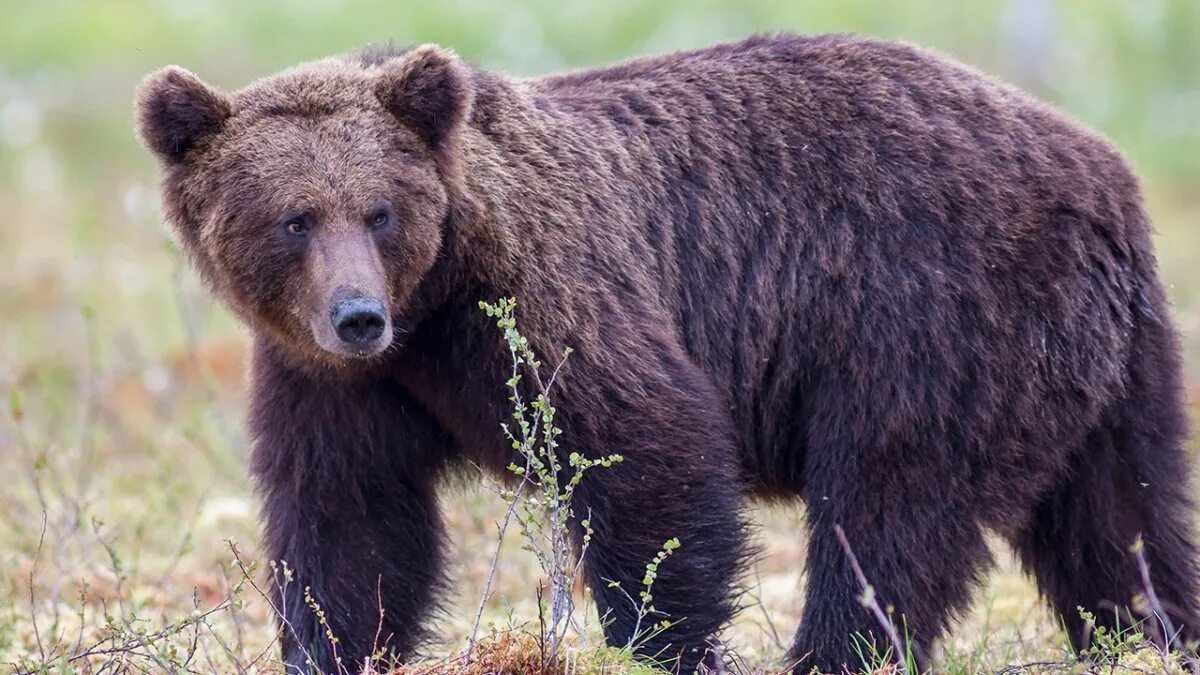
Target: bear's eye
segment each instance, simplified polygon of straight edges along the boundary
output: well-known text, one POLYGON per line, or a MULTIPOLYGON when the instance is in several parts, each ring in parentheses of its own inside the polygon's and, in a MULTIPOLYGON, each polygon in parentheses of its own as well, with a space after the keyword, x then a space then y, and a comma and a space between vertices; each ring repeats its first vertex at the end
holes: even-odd
POLYGON ((379 211, 370 217, 368 224, 373 229, 379 229, 386 226, 389 222, 390 218, 388 211, 379 211))
POLYGON ((384 198, 378 198, 367 213, 366 222, 368 227, 373 230, 378 230, 387 226, 391 221, 393 210, 392 212, 390 201, 384 198))
POLYGON ((291 218, 284 223, 285 230, 291 235, 299 237, 303 237, 308 233, 309 225, 305 219, 301 218, 291 218))

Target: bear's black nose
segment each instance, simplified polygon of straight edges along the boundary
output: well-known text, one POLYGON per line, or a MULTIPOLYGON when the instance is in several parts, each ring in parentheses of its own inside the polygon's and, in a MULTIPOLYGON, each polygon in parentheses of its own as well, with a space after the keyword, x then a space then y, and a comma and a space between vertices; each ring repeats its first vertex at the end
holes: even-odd
POLYGON ((360 297, 340 301, 336 304, 332 316, 332 323, 339 337, 346 343, 353 346, 359 346, 372 342, 381 336, 386 325, 386 318, 383 305, 379 300, 372 298, 360 297))

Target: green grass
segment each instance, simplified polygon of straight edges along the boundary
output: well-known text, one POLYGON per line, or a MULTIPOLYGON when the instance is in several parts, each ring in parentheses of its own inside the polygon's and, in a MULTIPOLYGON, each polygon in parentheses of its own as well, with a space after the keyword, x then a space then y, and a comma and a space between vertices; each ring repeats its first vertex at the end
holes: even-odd
MULTIPOLYGON (((920 42, 1029 87, 1114 139, 1144 176, 1149 208, 1159 228, 1160 261, 1182 329, 1190 391, 1200 392, 1200 74, 1200 3, 1063 0, 1044 48, 1022 46, 1011 28, 1013 3, 857 0, 838 2, 530 2, 364 3, 181 1, 33 2, 0 0, 0 306, 0 663, 41 656, 55 642, 131 640, 156 669, 199 636, 206 648, 191 667, 220 671, 255 658, 269 671, 273 654, 270 609, 242 579, 226 540, 236 540, 246 561, 259 559, 256 507, 244 472, 243 391, 244 331, 210 299, 181 261, 157 213, 156 166, 132 137, 132 89, 146 72, 170 62, 185 65, 218 86, 233 88, 287 65, 381 41, 443 43, 482 65, 525 76, 735 38, 757 31, 856 31, 920 42), (163 626, 179 629, 167 640, 152 639, 163 626), (200 623, 187 619, 217 608, 200 623)), ((1007 551, 997 544, 998 565, 942 650, 947 673, 991 672, 1011 663, 1062 662, 1066 642, 1007 551)), ((753 601, 729 630, 727 640, 751 667, 772 668, 800 618, 803 559, 802 512, 765 506, 755 513, 765 554, 756 569, 753 601)), ((486 572, 503 503, 489 492, 462 490, 446 502, 459 583, 440 628, 445 642, 429 650, 436 658, 461 648, 486 572)), ((510 536, 486 620, 498 631, 535 625, 537 565, 510 536)), ((1119 646, 1127 671, 1141 658, 1149 671, 1162 670, 1152 653, 1119 646)), ((627 665, 601 665, 596 672, 621 672, 627 665)))

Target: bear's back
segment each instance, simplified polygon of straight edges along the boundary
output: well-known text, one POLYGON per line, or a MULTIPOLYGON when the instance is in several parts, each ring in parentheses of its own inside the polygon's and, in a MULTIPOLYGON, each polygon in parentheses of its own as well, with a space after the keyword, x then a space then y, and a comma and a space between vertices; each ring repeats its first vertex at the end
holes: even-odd
MULTIPOLYGON (((653 277, 690 354, 726 390, 747 450, 762 459, 795 442, 794 401, 819 398, 856 392, 856 407, 898 429, 914 411, 950 420, 967 413, 951 405, 936 412, 890 402, 896 400, 950 400, 972 382, 1004 378, 1031 383, 1029 391, 1005 405, 1032 417, 1046 392, 1095 391, 1084 409, 1057 411, 1064 419, 1093 418, 1122 383, 1132 289, 1153 275, 1148 224, 1141 210, 1136 180, 1110 143, 1030 96, 942 56, 901 43, 837 35, 765 37, 526 82, 542 109, 573 121, 561 131, 602 149, 590 171, 609 179, 592 188, 623 209, 606 224, 628 247, 606 267, 625 270, 644 264, 638 278, 653 277), (634 181, 612 168, 626 159, 640 171, 634 181), (990 340, 991 353, 971 353, 960 346, 990 340), (1029 344, 1048 345, 1030 358, 1029 344), (1098 283, 1095 268, 1111 281, 1098 283), (1089 357, 1100 348, 1108 358, 1089 357)), ((578 220, 593 228, 607 216, 599 210, 578 220)))

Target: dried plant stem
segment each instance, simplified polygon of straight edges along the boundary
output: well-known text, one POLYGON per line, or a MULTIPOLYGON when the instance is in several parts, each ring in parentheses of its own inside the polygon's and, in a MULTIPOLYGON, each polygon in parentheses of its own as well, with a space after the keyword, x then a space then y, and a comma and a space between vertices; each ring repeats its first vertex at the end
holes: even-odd
POLYGON ((891 619, 880 605, 872 587, 866 577, 852 549, 843 529, 840 525, 834 524, 835 533, 856 577, 862 591, 860 602, 871 611, 889 639, 895 651, 895 659, 900 673, 909 673, 905 657, 905 644, 901 639, 891 619))
MULTIPOLYGON (((251 588, 268 604, 274 616, 278 617, 281 622, 293 636, 297 638, 296 643, 309 662, 312 658, 306 647, 299 638, 299 634, 283 612, 274 602, 268 593, 261 588, 253 579, 253 572, 242 559, 239 550, 233 541, 229 539, 228 543, 236 565, 251 588)), ((286 578, 284 584, 279 583, 277 575, 273 575, 275 582, 280 588, 281 595, 285 592, 286 584, 286 578)))
POLYGON ((1143 587, 1151 612, 1158 620, 1163 633, 1163 651, 1169 650, 1177 634, 1172 622, 1169 616, 1158 597, 1151 581, 1149 569, 1144 553, 1145 544, 1140 533, 1131 549, 1142 581, 1143 587))
POLYGON ((523 477, 513 494, 497 532, 497 543, 489 567, 485 583, 482 590, 480 600, 468 639, 467 649, 463 656, 464 662, 477 645, 477 634, 486 605, 490 598, 504 538, 517 506, 522 491, 528 479, 523 477))

